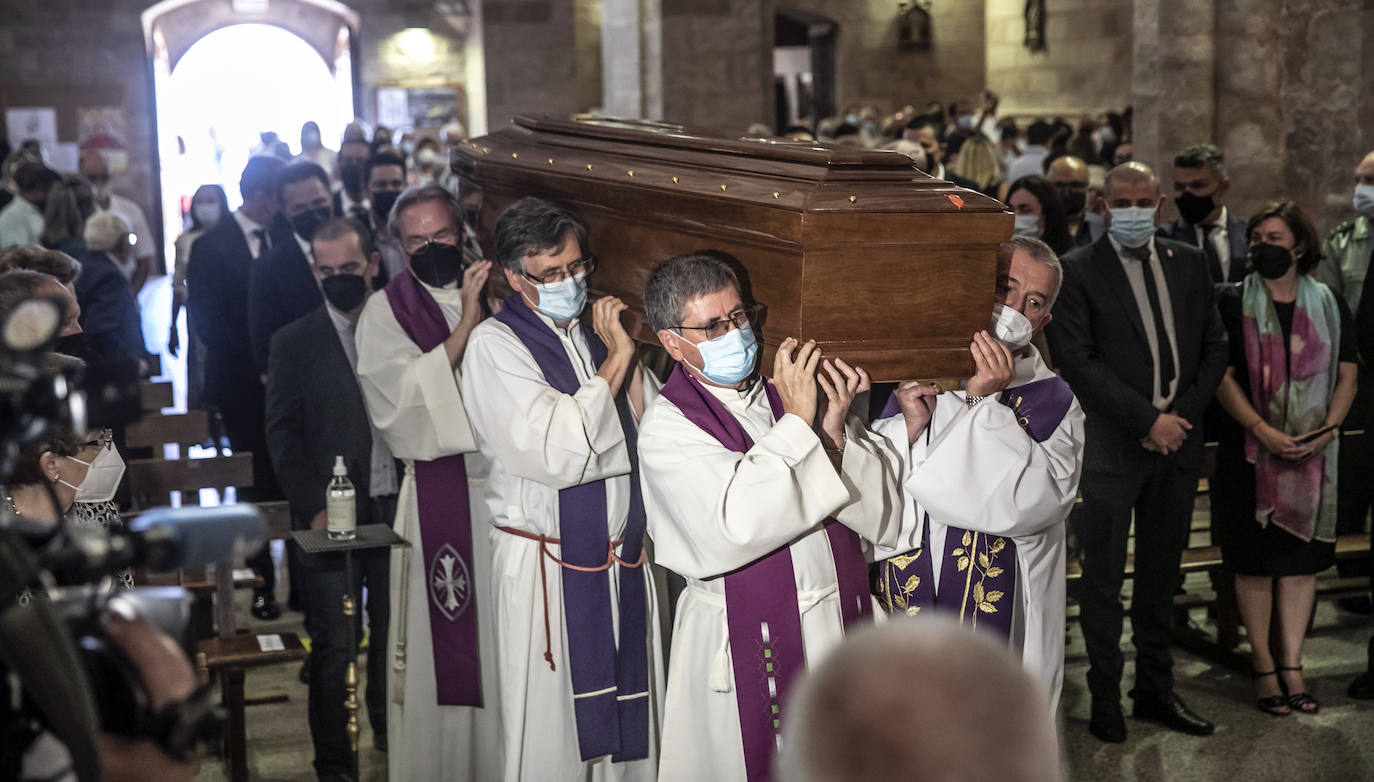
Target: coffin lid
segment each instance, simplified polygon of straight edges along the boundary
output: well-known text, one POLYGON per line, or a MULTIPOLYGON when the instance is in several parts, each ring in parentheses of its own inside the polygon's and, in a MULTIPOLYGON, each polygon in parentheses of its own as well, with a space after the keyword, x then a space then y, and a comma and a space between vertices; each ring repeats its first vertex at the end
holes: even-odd
POLYGON ((570 120, 542 115, 518 115, 506 127, 454 148, 451 166, 458 174, 481 179, 477 166, 489 162, 557 174, 575 166, 578 177, 666 187, 669 180, 677 190, 731 197, 810 212, 859 209, 868 212, 952 212, 1003 213, 1007 208, 994 199, 922 173, 907 156, 897 152, 775 138, 731 135, 722 131, 647 120, 580 115, 570 120))

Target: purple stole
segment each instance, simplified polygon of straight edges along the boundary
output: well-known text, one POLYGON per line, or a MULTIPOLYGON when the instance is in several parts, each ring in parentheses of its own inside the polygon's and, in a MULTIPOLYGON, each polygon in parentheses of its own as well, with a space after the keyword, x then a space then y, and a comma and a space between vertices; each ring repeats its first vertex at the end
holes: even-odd
MULTIPOLYGON (((727 625, 747 776, 750 782, 768 779, 774 755, 781 745, 783 699, 805 668, 804 644, 790 547, 786 546, 724 577, 727 625)), ((679 365, 675 368, 661 392, 690 420, 732 452, 747 453, 754 445, 746 431, 725 406, 679 365)), ((836 569, 843 625, 871 616, 872 607, 867 591, 867 568, 858 535, 838 521, 828 519, 825 527, 836 569)), ((766 381, 765 389, 775 420, 783 416, 782 401, 770 382, 766 381)))
MULTIPOLYGON (((584 761, 611 754, 613 763, 647 758, 649 751, 648 641, 646 589, 642 570, 624 565, 640 561, 646 523, 637 462, 637 431, 623 387, 615 401, 630 457, 630 505, 618 564, 619 606, 619 645, 614 634, 610 601, 610 571, 606 567, 609 540, 605 481, 598 480, 559 490, 559 533, 562 561, 585 570, 560 567, 579 750, 584 761)), ((554 331, 529 309, 518 292, 508 298, 495 318, 509 327, 531 353, 552 389, 572 395, 581 385, 571 361, 554 331)), ((581 326, 594 364, 599 367, 606 360, 607 348, 584 321, 581 326)))
MULTIPOLYGON (((414 460, 414 468, 418 515, 426 580, 438 705, 483 707, 475 591, 470 510, 464 455, 456 454, 428 461, 414 460)), ((451 334, 439 305, 409 272, 400 274, 383 289, 397 322, 421 351, 427 352, 440 345, 451 334)))
MULTIPOLYGON (((950 526, 946 529, 940 580, 936 586, 930 550, 930 516, 923 517, 921 544, 918 549, 881 561, 873 590, 886 610, 913 616, 926 608, 957 615, 960 622, 989 630, 1010 639, 1016 584, 1015 543, 1010 539, 950 526)), ((1050 438, 1074 401, 1071 389, 1060 377, 1049 377, 1002 391, 997 400, 1012 409, 1020 426, 1038 443, 1050 438)), ((895 396, 883 411, 884 418, 897 410, 895 396)), ((932 434, 927 426, 927 444, 932 434)))

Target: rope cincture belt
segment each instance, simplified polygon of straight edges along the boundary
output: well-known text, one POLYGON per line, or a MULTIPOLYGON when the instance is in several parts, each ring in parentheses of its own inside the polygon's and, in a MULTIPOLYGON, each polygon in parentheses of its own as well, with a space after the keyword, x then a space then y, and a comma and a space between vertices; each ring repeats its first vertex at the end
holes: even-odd
POLYGON ((546 642, 544 657, 552 670, 556 670, 551 650, 551 639, 545 558, 552 560, 560 566, 575 571, 593 573, 607 570, 617 563, 628 568, 639 568, 644 562, 644 551, 642 547, 638 560, 632 563, 623 560, 615 554, 615 549, 623 543, 624 538, 608 541, 607 560, 603 565, 592 567, 577 566, 564 561, 553 555, 548 548, 549 544, 560 545, 562 539, 499 525, 495 529, 515 536, 537 542, 540 548, 540 574, 546 642))

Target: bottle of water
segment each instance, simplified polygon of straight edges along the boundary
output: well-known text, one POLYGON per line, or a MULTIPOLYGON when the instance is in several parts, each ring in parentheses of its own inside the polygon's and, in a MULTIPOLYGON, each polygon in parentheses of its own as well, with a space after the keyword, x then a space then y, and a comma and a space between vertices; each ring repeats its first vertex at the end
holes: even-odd
POLYGON ((333 469, 333 477, 327 489, 327 523, 328 537, 332 540, 353 540, 356 536, 356 491, 348 476, 343 455, 337 455, 333 469))

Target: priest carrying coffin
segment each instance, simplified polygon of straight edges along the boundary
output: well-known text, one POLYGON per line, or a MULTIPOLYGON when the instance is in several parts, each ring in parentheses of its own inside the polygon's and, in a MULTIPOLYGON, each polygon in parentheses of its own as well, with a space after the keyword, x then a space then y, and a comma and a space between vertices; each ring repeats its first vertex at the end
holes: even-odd
POLYGON ((1065 584, 1065 521, 1073 504, 1083 466, 1084 416, 1070 388, 1046 366, 1030 339, 1051 320, 1050 312, 1063 275, 1054 251, 1037 239, 1016 236, 999 250, 996 306, 991 328, 976 335, 970 347, 977 369, 962 391, 939 393, 935 387, 911 381, 899 386, 885 414, 898 413, 874 422, 874 429, 892 442, 902 457, 901 471, 906 492, 899 542, 876 549, 880 561, 874 589, 887 611, 914 616, 934 612, 951 614, 967 625, 1001 635, 1020 652, 1025 668, 1040 679, 1055 711, 1063 679, 1065 584))
POLYGON ((417 185, 403 192, 393 207, 388 227, 408 259, 407 270, 366 303, 357 326, 358 372, 369 416, 394 455, 406 463, 394 530, 413 545, 392 550, 390 593, 392 601, 389 636, 394 663, 388 690, 388 778, 394 782, 499 779, 501 764, 489 570, 488 515, 479 495, 469 490, 470 473, 484 472, 459 383, 459 367, 471 334, 484 315, 481 294, 492 264, 484 260, 464 268, 460 243, 463 212, 456 198, 437 184, 417 185))
POLYGON ((776 351, 771 380, 760 377, 756 308, 745 303, 737 274, 720 254, 701 253, 673 257, 653 269, 643 294, 649 323, 677 365, 642 420, 639 448, 648 524, 657 562, 688 579, 677 606, 659 766, 661 780, 766 780, 781 740, 789 687, 843 637, 847 625, 870 620, 874 604, 868 589, 864 541, 894 545, 901 505, 893 451, 847 412, 855 395, 868 387, 868 375, 836 358, 823 360, 815 343, 785 338, 776 351))

